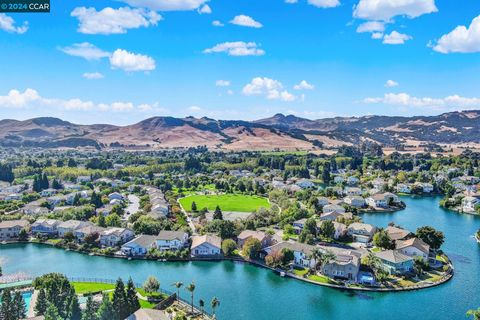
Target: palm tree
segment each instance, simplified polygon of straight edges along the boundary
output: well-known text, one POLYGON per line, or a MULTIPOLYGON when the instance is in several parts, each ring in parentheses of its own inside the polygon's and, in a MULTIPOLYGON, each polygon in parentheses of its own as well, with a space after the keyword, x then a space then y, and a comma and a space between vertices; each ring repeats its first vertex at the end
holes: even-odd
POLYGON ((199 304, 201 311, 202 315, 204 313, 204 309, 205 303, 203 299, 199 299, 199 304))
POLYGON ((480 320, 480 308, 479 308, 475 310, 474 309, 467 311, 466 315, 469 316, 473 316, 473 319, 476 320, 480 320))
POLYGON ((336 259, 336 256, 332 251, 328 250, 324 251, 326 252, 320 252, 320 256, 316 262, 316 267, 317 271, 319 268, 321 273, 324 267, 324 266, 332 260, 336 259))
POLYGON ((177 290, 177 303, 179 300, 180 296, 179 291, 180 293, 180 288, 183 286, 183 282, 178 281, 178 282, 173 283, 172 286, 175 286, 177 290))
POLYGON ((211 305, 213 313, 213 317, 216 318, 215 313, 215 309, 220 305, 220 301, 215 297, 214 297, 211 302, 211 305))
POLYGON ((322 253, 320 249, 318 248, 314 248, 311 253, 310 252, 309 258, 314 260, 315 262, 315 271, 316 271, 318 264, 322 256, 322 253))
POLYGON ((186 287, 186 291, 187 289, 191 294, 191 312, 193 315, 193 307, 194 295, 195 285, 193 281, 186 287))

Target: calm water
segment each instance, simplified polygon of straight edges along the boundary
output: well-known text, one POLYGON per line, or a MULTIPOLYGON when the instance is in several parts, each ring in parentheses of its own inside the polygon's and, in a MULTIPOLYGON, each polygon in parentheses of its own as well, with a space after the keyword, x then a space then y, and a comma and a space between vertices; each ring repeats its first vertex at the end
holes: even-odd
MULTIPOLYGON (((175 280, 187 283, 194 280, 197 286, 195 301, 199 298, 209 301, 215 295, 222 301, 217 313, 220 319, 349 319, 353 318, 374 319, 465 319, 465 311, 474 307, 480 307, 480 247, 471 236, 480 226, 480 218, 446 211, 438 207, 438 198, 405 198, 407 210, 388 214, 364 214, 364 221, 380 226, 385 226, 392 221, 413 231, 419 226, 431 225, 445 232, 447 240, 443 248, 452 259, 456 268, 456 274, 452 281, 438 287, 414 292, 396 293, 358 293, 344 292, 308 284, 291 279, 281 278, 270 271, 239 263, 225 262, 166 263, 143 261, 129 261, 109 258, 93 257, 80 254, 32 244, 22 245, 0 246, 0 259, 6 273, 21 271, 37 275, 54 271, 61 272, 71 276, 100 277, 114 279, 120 276, 126 278, 131 275, 135 281, 142 282, 150 275, 154 275, 160 280, 162 287, 172 290, 171 285, 175 280)), ((183 291, 182 295, 187 298, 187 292, 183 291)))

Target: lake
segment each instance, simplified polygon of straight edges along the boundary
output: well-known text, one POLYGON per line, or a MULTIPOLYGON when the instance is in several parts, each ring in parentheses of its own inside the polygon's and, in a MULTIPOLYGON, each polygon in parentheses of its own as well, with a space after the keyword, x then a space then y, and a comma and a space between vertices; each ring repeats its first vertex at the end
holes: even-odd
MULTIPOLYGON (((480 307, 480 246, 472 236, 480 227, 480 217, 464 215, 439 208, 439 197, 423 198, 403 197, 408 207, 404 210, 393 213, 362 214, 365 222, 384 227, 391 221, 414 232, 418 226, 430 225, 445 233, 446 239, 443 249, 453 261, 455 268, 455 275, 452 280, 438 287, 410 292, 388 293, 363 293, 345 292, 301 282, 294 279, 282 278, 268 270, 241 263, 227 261, 219 262, 191 262, 183 263, 144 261, 132 261, 100 257, 95 257, 34 244, 0 246, 0 259, 5 273, 22 272, 35 275, 40 275, 49 272, 60 272, 72 277, 98 277, 112 279, 119 277, 126 279, 130 276, 137 282, 142 282, 150 275, 154 275, 160 280, 162 288, 173 291, 171 284, 175 281, 189 282, 196 281, 195 300, 203 298, 208 306, 212 296, 217 296, 222 304, 217 310, 218 319, 349 319, 353 318, 374 319, 465 319, 465 313, 468 309, 480 307)), ((182 297, 187 298, 189 293, 182 289, 182 297)))

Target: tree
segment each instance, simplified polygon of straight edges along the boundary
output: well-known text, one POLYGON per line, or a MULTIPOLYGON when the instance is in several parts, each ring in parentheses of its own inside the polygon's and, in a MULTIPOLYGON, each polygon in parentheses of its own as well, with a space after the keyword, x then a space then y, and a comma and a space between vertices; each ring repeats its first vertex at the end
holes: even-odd
POLYGON ((191 313, 193 313, 193 306, 194 296, 194 292, 196 287, 194 283, 195 282, 191 282, 186 288, 186 290, 190 292, 191 294, 191 313))
POLYGON ((127 309, 128 311, 127 316, 131 314, 132 314, 139 309, 140 309, 140 304, 137 296, 137 292, 133 281, 130 277, 128 283, 127 281, 126 296, 127 309))
POLYGON ((183 285, 183 282, 176 282, 173 284, 172 285, 176 287, 177 291, 177 301, 179 301, 180 295, 180 289, 183 285))
POLYGON ((225 256, 232 256, 237 247, 235 241, 231 239, 225 239, 222 243, 222 250, 225 256))
POLYGON ((113 312, 116 320, 117 319, 125 319, 129 314, 128 315, 127 300, 125 290, 125 286, 121 278, 119 278, 116 283, 113 298, 112 305, 113 303, 113 312))
POLYGON ((86 307, 82 315, 82 320, 96 320, 97 318, 97 312, 95 304, 91 295, 87 296, 86 307))
POLYGON ((0 181, 4 181, 10 183, 12 183, 14 180, 15 179, 12 166, 8 164, 4 163, 0 163, 0 181))
POLYGON ((112 304, 108 295, 108 293, 104 293, 102 296, 102 301, 98 309, 97 314, 97 319, 100 320, 109 320, 114 319, 113 305, 112 304))
POLYGON ((197 206, 195 202, 193 201, 191 204, 191 211, 193 212, 197 212, 197 206))
POLYGON ((76 294, 74 287, 72 286, 70 290, 70 298, 69 296, 70 301, 68 304, 68 313, 67 311, 68 320, 80 320, 82 316, 82 315, 77 295, 76 294))
POLYGON ((389 235, 386 231, 386 230, 381 229, 374 234, 373 240, 373 244, 378 247, 384 249, 392 249, 394 244, 393 243, 389 235))
MULTIPOLYGON (((59 314, 58 310, 53 303, 49 303, 46 309, 44 316, 44 320, 62 320, 62 319, 59 314)), ((94 320, 93 318, 92 320, 94 320)))
POLYGON ((323 167, 322 172, 322 180, 325 184, 329 184, 330 180, 331 182, 330 169, 330 163, 328 162, 326 162, 323 167))
POLYGON ((14 319, 22 319, 26 317, 26 304, 21 292, 20 291, 16 291, 13 299, 13 303, 15 310, 14 315, 14 319))
POLYGON ((160 282, 153 276, 149 276, 147 280, 144 282, 143 287, 144 291, 151 294, 152 293, 158 292, 160 288, 160 282))
POLYGON ((473 317, 474 320, 480 320, 480 308, 476 309, 477 310, 472 309, 467 311, 466 315, 470 317, 473 317))
POLYGON ((223 215, 220 207, 217 205, 214 212, 213 216, 213 220, 223 220, 223 215))
POLYGON ((430 246, 433 250, 437 250, 440 248, 444 241, 444 236, 443 232, 435 230, 433 227, 428 226, 425 226, 418 228, 416 232, 416 236, 430 246))
POLYGON ((105 219, 105 222, 108 228, 109 227, 119 227, 123 224, 119 215, 115 213, 111 213, 113 214, 109 214, 105 219))
POLYGON ((204 313, 204 309, 205 303, 203 299, 199 299, 199 306, 202 314, 204 313))
POLYGON ((4 276, 3 275, 2 267, 0 265, 0 277, 4 276))
POLYGON ((44 315, 48 306, 47 305, 46 294, 44 288, 41 288, 38 295, 35 307, 35 315, 37 316, 44 315))
POLYGON ((11 292, 8 288, 2 292, 1 298, 2 302, 0 308, 0 318, 6 320, 14 320, 14 316, 12 310, 13 312, 15 308, 14 303, 12 300, 11 292))
POLYGON ((215 297, 214 297, 211 302, 211 305, 213 313, 213 317, 216 318, 215 314, 216 308, 220 305, 220 301, 215 297))
POLYGON ((99 239, 99 234, 98 232, 94 232, 92 233, 88 233, 90 234, 85 235, 84 240, 86 244, 90 245, 94 245, 96 244, 98 239, 99 239))
POLYGON ((262 246, 260 241, 256 238, 250 237, 245 242, 242 249, 242 252, 244 256, 249 258, 250 259, 257 259, 260 252, 262 246))
POLYGON ((91 196, 91 198, 90 203, 96 207, 94 208, 99 208, 103 206, 103 203, 100 195, 99 195, 94 191, 91 196))
POLYGON ((336 259, 336 255, 331 251, 330 250, 326 250, 326 251, 321 253, 319 261, 317 262, 319 266, 319 268, 323 273, 323 269, 327 263, 328 264, 331 261, 335 259, 336 259))
POLYGON ((335 227, 333 221, 327 220, 321 222, 319 233, 325 238, 328 239, 333 239, 335 234, 335 227))
POLYGON ((21 229, 18 236, 19 241, 27 241, 28 239, 28 233, 25 229, 21 229))

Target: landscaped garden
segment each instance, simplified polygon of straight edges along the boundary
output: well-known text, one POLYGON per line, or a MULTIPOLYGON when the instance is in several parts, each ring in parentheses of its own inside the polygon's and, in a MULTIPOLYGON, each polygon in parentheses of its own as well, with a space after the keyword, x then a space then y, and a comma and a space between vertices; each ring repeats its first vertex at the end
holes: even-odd
POLYGON ((183 208, 187 211, 191 211, 192 202, 195 202, 196 206, 199 210, 205 208, 212 211, 218 206, 220 207, 222 211, 247 212, 252 212, 257 210, 262 207, 269 208, 270 204, 266 198, 255 196, 236 194, 222 194, 218 195, 192 195, 179 200, 183 208))

